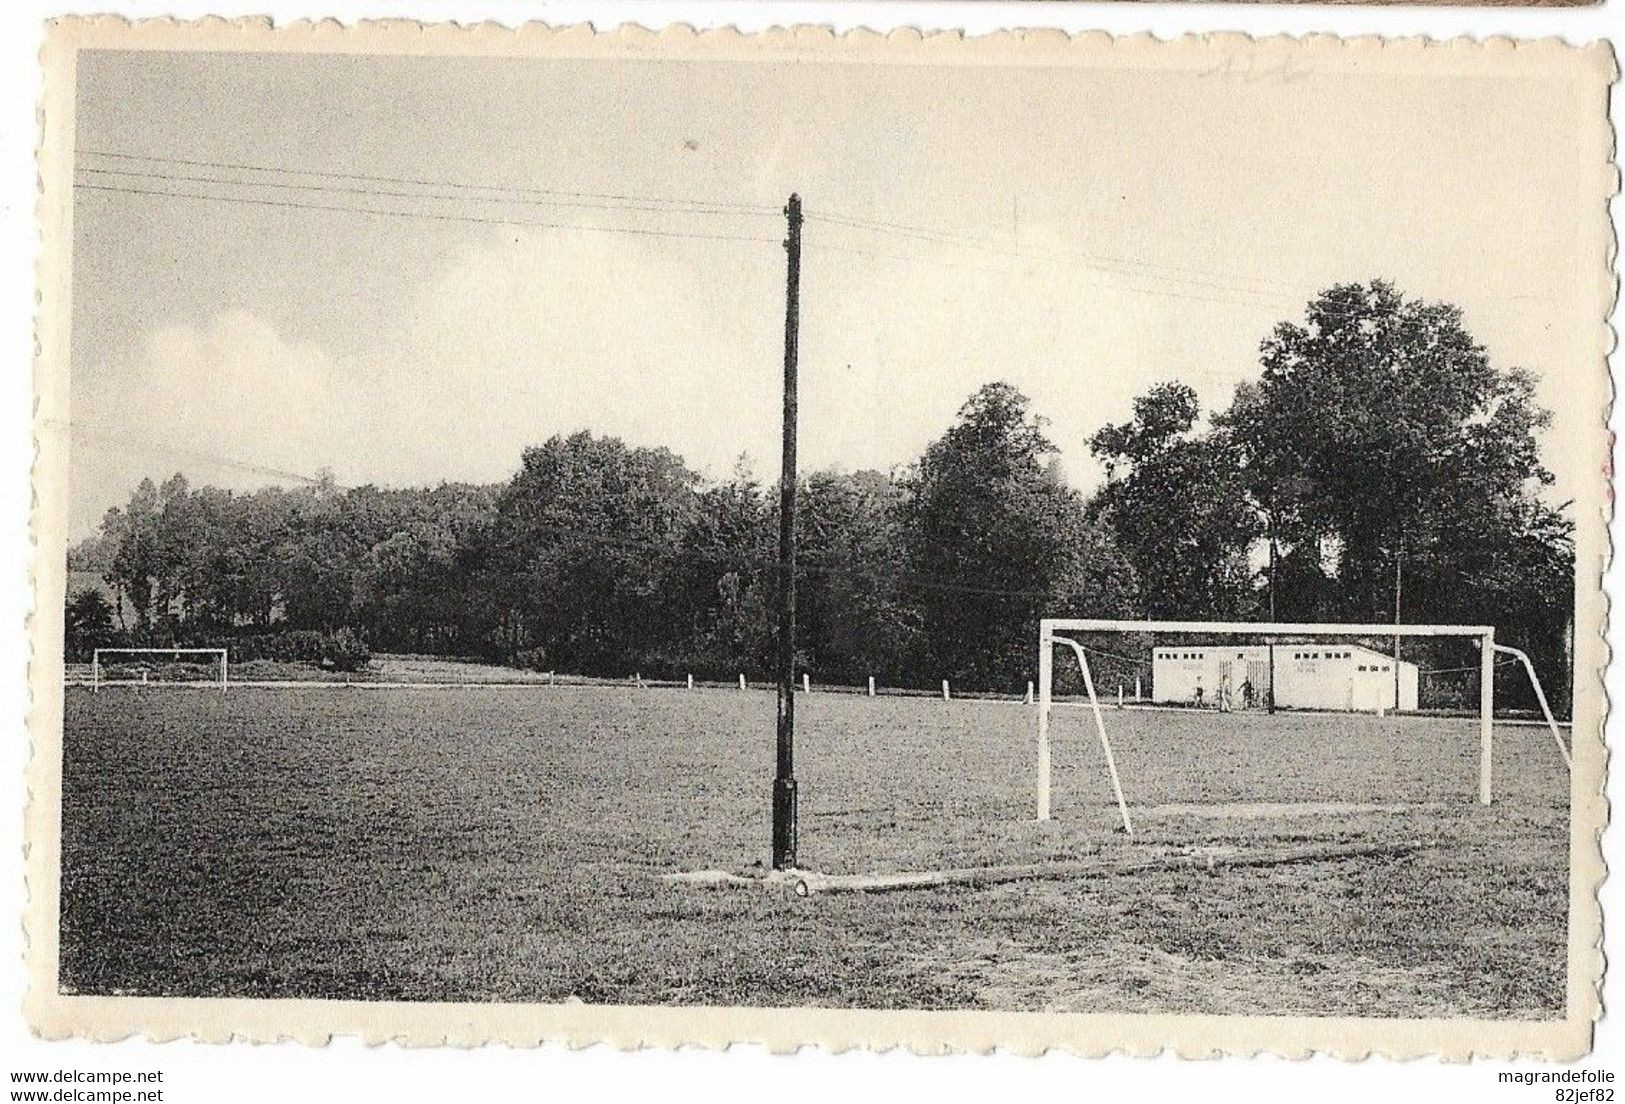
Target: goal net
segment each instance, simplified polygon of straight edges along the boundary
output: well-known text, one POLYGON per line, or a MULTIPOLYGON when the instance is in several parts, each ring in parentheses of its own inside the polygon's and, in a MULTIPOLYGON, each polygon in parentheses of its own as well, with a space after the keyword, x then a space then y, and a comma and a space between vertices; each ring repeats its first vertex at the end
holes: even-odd
POLYGON ((1492 802, 1498 672, 1502 697, 1550 732, 1552 743, 1532 753, 1569 764, 1569 749, 1533 663, 1521 650, 1499 643, 1491 626, 1331 624, 1043 619, 1039 643, 1036 806, 1038 820, 1049 819, 1052 809, 1053 738, 1092 736, 1099 755, 1072 754, 1066 764, 1080 787, 1099 785, 1083 774, 1103 775, 1125 832, 1135 831, 1131 806, 1164 802, 1344 803, 1407 796, 1429 801, 1458 799, 1472 792, 1485 805, 1492 802))
POLYGON ((214 688, 224 691, 229 683, 229 662, 227 648, 179 647, 173 648, 127 647, 123 648, 98 648, 93 651, 91 665, 91 687, 93 691, 115 686, 181 685, 214 688))

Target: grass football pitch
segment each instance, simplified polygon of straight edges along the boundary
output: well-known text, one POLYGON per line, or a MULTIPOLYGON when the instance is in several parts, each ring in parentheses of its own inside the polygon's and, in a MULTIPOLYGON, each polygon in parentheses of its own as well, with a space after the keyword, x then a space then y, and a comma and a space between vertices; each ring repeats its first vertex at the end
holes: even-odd
POLYGON ((890 1008, 1554 1018, 1563 1015, 1568 875, 1568 775, 1543 728, 1496 727, 1496 805, 1476 805, 1477 723, 1459 719, 1109 711, 1107 718, 1137 832, 1123 837, 1088 712, 1056 708, 1053 821, 1033 821, 1034 709, 1015 704, 811 693, 797 700, 802 865, 830 873, 865 873, 1093 857, 1129 859, 1201 846, 1367 842, 1424 843, 1412 854, 1217 870, 1151 870, 1097 877, 804 897, 764 889, 675 886, 659 876, 675 870, 760 868, 768 850, 774 702, 768 693, 590 687, 392 689, 66 690, 60 986, 75 993, 361 999, 790 1005, 890 1008))

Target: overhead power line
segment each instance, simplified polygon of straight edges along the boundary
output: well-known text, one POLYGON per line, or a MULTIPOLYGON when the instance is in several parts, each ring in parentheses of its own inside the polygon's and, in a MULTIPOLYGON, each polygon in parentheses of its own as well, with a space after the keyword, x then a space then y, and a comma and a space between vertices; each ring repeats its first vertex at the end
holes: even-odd
MULTIPOLYGON (((174 456, 199 461, 217 467, 312 485, 320 485, 324 482, 321 478, 297 472, 240 460, 202 450, 165 443, 84 423, 47 419, 42 424, 47 428, 60 429, 105 446, 117 446, 155 454, 174 456)), ((352 489, 335 484, 336 489, 346 490, 352 489)))
POLYGON ((324 183, 309 184, 266 181, 247 181, 188 174, 165 174, 85 167, 76 170, 85 174, 166 182, 196 183, 245 188, 294 190, 330 194, 344 194, 419 200, 426 199, 460 202, 521 206, 558 207, 650 213, 708 215, 736 213, 709 209, 687 210, 658 205, 604 202, 563 198, 520 198, 504 195, 484 195, 398 190, 324 183))
POLYGON ((243 171, 304 177, 487 191, 496 191, 535 196, 636 202, 776 215, 780 213, 778 205, 735 201, 651 196, 638 194, 483 183, 440 178, 425 178, 289 167, 261 164, 133 154, 104 150, 84 149, 76 151, 78 155, 99 157, 130 162, 144 162, 223 170, 243 171))
MULTIPOLYGON (((807 243, 816 250, 895 261, 901 263, 940 268, 985 272, 1005 276, 1012 275, 1012 268, 944 260, 913 255, 857 248, 824 242, 814 238, 807 238, 807 243)), ((1074 284, 1105 290, 1141 294, 1230 306, 1235 305, 1235 300, 1190 291, 1083 280, 1074 280, 1074 284)), ((1007 255, 1019 260, 1041 263, 1044 259, 1023 254, 1012 253, 1007 255)))
POLYGON ((1289 282, 1207 270, 1165 262, 1078 251, 1038 251, 959 233, 834 213, 817 212, 807 214, 808 219, 852 230, 908 238, 930 243, 1058 264, 1078 264, 1126 275, 1204 285, 1215 289, 1262 296, 1298 295, 1299 287, 1289 282))
POLYGON ((753 235, 668 230, 644 227, 605 226, 542 220, 531 220, 347 205, 314 203, 284 199, 270 199, 151 188, 138 188, 79 182, 74 186, 81 190, 142 196, 205 201, 270 208, 337 212, 431 221, 552 229, 589 233, 600 233, 663 238, 777 244, 778 238, 753 235))
MULTIPOLYGON (((129 168, 81 166, 79 172, 101 179, 76 183, 84 191, 263 207, 368 215, 439 222, 524 227, 641 237, 776 244, 779 238, 748 233, 651 226, 614 226, 358 203, 341 199, 331 202, 262 194, 271 190, 396 201, 572 208, 649 215, 771 217, 781 213, 775 205, 745 201, 648 195, 629 192, 511 185, 426 176, 393 175, 83 148, 78 155, 126 164, 129 168), (255 174, 259 179, 217 174, 255 174)), ((1272 302, 1298 301, 1302 293, 1289 283, 1257 277, 1214 273, 1190 266, 1101 254, 1033 250, 963 233, 840 212, 812 210, 805 218, 842 231, 888 236, 950 250, 970 251, 1033 265, 1055 265, 1094 273, 1112 282, 1084 284, 1098 289, 1233 306, 1237 296, 1272 302)), ((1011 268, 859 247, 813 238, 806 243, 827 251, 913 265, 1012 275, 1011 268)))

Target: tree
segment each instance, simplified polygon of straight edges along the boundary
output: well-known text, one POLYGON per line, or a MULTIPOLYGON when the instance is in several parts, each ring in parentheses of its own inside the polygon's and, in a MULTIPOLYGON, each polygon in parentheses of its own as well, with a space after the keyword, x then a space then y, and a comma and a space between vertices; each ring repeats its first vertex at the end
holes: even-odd
POLYGON ((692 522, 698 477, 667 449, 628 448, 621 440, 583 431, 525 451, 521 469, 498 498, 491 536, 493 583, 499 603, 497 637, 510 654, 520 648, 540 646, 565 669, 608 674, 629 674, 643 657, 662 649, 680 629, 670 589, 664 586, 682 552, 678 540, 692 522))
POLYGON ((776 589, 777 506, 750 471, 744 456, 740 458, 730 479, 697 489, 694 507, 681 540, 682 555, 669 561, 666 587, 674 621, 683 625, 662 661, 713 677, 730 678, 737 672, 769 670, 773 662, 775 631, 773 605, 776 589))
MULTIPOLYGON (((1271 486, 1281 531, 1295 540, 1332 540, 1339 551, 1329 569, 1337 575, 1345 614, 1369 616, 1392 611, 1394 569, 1451 574, 1463 522, 1502 531, 1544 527, 1553 513, 1537 496, 1552 478, 1541 462, 1536 435, 1550 420, 1533 400, 1533 380, 1525 370, 1497 368, 1467 332, 1458 307, 1406 299, 1389 283, 1332 287, 1309 305, 1306 324, 1282 323, 1262 345, 1262 379, 1241 394, 1224 422, 1241 448, 1255 487, 1271 486)), ((1446 587, 1452 607, 1469 597, 1459 585, 1446 587)))
POLYGON ((827 680, 860 682, 872 673, 890 681, 910 678, 922 647, 920 612, 910 597, 904 515, 905 491, 890 476, 873 470, 851 474, 828 471, 811 474, 799 496, 798 627, 805 666, 827 680))
POLYGON ((953 426, 929 447, 904 484, 910 496, 906 509, 911 575, 933 672, 982 689, 1011 689, 1032 676, 1036 621, 1043 616, 1128 616, 1137 600, 1134 569, 1118 551, 1111 531, 1087 516, 1078 493, 1059 482, 1048 460, 1057 452, 1023 394, 1006 382, 986 384, 963 405, 953 426))
POLYGON ((1145 615, 1179 619, 1235 619, 1256 614, 1257 602, 1248 552, 1260 535, 1260 519, 1249 499, 1236 444, 1229 433, 1197 432, 1200 406, 1194 391, 1182 383, 1165 383, 1136 398, 1131 422, 1103 427, 1090 439, 1091 452, 1105 464, 1107 482, 1090 503, 1092 515, 1110 524, 1138 576, 1145 615))
POLYGON ((102 593, 94 589, 84 588, 74 593, 65 604, 65 651, 68 659, 76 661, 88 660, 95 648, 116 645, 118 635, 114 625, 112 606, 102 593))
POLYGON ((1538 654, 1542 671, 1562 672, 1562 633, 1571 611, 1574 568, 1571 523, 1541 495, 1553 478, 1541 462, 1537 433, 1549 425, 1549 414, 1535 403, 1533 379, 1526 370, 1497 367, 1466 329, 1458 307, 1407 299, 1387 282, 1332 287, 1309 304, 1304 324, 1282 323, 1262 345, 1262 377, 1241 391, 1220 424, 1237 442, 1252 495, 1286 543, 1308 551, 1294 558, 1302 586, 1286 596, 1291 616, 1354 620, 1388 620, 1396 615, 1409 622, 1478 622, 1496 624, 1505 638, 1538 654))

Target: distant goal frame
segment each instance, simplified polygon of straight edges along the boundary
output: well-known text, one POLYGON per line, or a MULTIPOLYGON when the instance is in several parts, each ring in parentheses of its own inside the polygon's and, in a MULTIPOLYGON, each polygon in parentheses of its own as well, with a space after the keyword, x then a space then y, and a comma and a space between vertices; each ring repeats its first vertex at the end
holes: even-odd
POLYGON ((1564 742, 1531 659, 1520 649, 1497 643, 1495 627, 1486 625, 1319 623, 1063 618, 1042 618, 1039 625, 1036 816, 1040 822, 1051 818, 1051 763, 1050 728, 1053 699, 1054 658, 1056 646, 1067 645, 1078 660, 1098 736, 1125 832, 1133 835, 1133 826, 1084 646, 1066 634, 1091 632, 1237 635, 1305 637, 1321 636, 1394 637, 1465 637, 1479 640, 1479 733, 1480 741, 1478 803, 1490 806, 1493 798, 1493 709, 1496 654, 1508 655, 1522 663, 1564 764, 1572 771, 1571 751, 1564 742))
POLYGON ((219 657, 220 671, 218 679, 213 679, 204 685, 219 689, 224 694, 229 687, 229 650, 223 647, 99 647, 92 650, 91 671, 91 691, 98 692, 103 686, 126 685, 150 685, 145 683, 109 682, 102 679, 102 656, 107 655, 144 655, 165 656, 210 655, 219 657))

